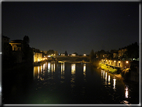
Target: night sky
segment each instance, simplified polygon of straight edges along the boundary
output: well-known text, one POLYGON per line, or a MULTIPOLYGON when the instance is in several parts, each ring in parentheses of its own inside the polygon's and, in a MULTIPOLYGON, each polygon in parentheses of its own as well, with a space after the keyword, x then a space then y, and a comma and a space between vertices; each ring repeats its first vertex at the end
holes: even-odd
POLYGON ((12 2, 2 2, 2 34, 10 38, 10 40, 21 39, 26 35, 28 35, 30 39, 30 46, 42 50, 48 50, 52 49, 60 53, 64 53, 66 50, 70 54, 76 52, 80 54, 86 53, 89 54, 93 48, 95 53, 97 51, 102 50, 108 51, 112 49, 118 49, 139 41, 139 3, 130 2, 132 3, 124 2, 120 3, 115 1, 114 3, 110 2, 106 3, 102 2, 74 2, 37 2, 39 3, 33 2, 12 2))

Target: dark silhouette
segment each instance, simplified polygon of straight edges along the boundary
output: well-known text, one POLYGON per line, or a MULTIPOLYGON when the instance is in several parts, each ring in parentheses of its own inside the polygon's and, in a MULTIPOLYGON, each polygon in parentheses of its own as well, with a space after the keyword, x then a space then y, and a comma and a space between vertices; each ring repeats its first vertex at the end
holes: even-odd
POLYGON ((68 54, 66 50, 65 52, 65 56, 68 56, 68 54))
POLYGON ((54 54, 54 50, 48 50, 47 52, 47 56, 48 55, 54 54))

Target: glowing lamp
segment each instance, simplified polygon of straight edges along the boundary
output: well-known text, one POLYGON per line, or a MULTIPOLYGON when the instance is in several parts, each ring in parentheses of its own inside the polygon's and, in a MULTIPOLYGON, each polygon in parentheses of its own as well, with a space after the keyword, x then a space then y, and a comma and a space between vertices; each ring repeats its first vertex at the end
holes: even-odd
POLYGON ((126 63, 129 63, 127 60, 126 63))

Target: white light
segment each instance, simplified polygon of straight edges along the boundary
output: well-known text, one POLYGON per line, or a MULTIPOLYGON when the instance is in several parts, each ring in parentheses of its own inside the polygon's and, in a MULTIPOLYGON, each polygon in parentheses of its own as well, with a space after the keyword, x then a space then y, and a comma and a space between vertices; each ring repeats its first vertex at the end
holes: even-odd
POLYGON ((48 63, 48 70, 50 73, 50 63, 48 63))
POLYGON ((125 91, 125 98, 128 98, 128 86, 126 86, 125 91))
POLYGON ((84 64, 83 69, 84 73, 86 70, 86 64, 84 64))
POLYGON ((113 89, 115 89, 116 83, 116 79, 113 79, 113 89))
POLYGON ((0 93, 2 90, 0 85, 0 87, 0 93))

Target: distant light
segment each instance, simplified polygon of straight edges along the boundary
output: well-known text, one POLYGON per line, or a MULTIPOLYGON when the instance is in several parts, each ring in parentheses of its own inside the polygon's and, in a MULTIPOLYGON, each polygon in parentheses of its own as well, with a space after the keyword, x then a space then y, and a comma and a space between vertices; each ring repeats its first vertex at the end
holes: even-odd
POLYGON ((114 62, 116 62, 115 60, 114 62))
POLYGON ((86 56, 86 54, 83 54, 83 56, 86 56))
POLYGON ((129 63, 127 60, 126 63, 129 63))

